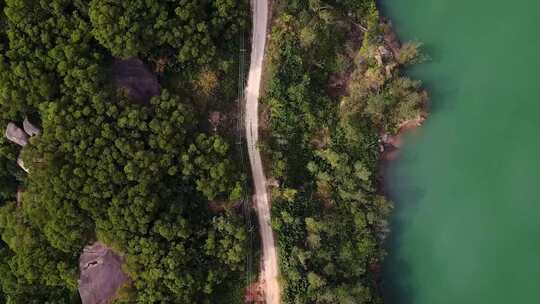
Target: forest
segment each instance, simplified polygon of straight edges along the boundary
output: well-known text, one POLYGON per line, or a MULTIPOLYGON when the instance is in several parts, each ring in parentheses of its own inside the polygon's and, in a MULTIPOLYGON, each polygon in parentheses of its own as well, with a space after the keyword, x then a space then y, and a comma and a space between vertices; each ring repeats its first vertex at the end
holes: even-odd
MULTIPOLYGON (((22 148, 1 136, 0 145, 0 303, 78 303, 79 257, 84 247, 99 240, 122 255, 128 280, 114 303, 241 303, 246 280, 245 266, 249 237, 238 205, 246 190, 247 176, 237 153, 236 136, 239 38, 249 32, 249 2, 245 0, 120 1, 106 0, 0 0, 0 126, 33 121, 41 130, 22 148), (139 81, 149 89, 134 93, 124 76, 136 72, 145 75, 139 81)), ((387 220, 393 206, 381 192, 379 173, 383 135, 395 134, 403 123, 421 116, 428 97, 419 83, 402 75, 401 69, 422 60, 417 43, 398 43, 388 22, 380 16, 374 0, 274 0, 274 14, 268 51, 264 100, 268 122, 261 147, 267 160, 268 174, 278 182, 272 189, 272 224, 278 238, 284 303, 382 303, 379 282, 380 266, 385 254, 382 244, 389 230, 387 220)))
MULTIPOLYGON (((237 104, 239 37, 249 30, 249 1, 211 0, 154 1, 72 0, 0 0, 0 125, 4 128, 11 122, 20 126, 26 117, 41 128, 40 135, 32 136, 20 154, 28 173, 16 165, 21 148, 2 137, 0 141, 0 303, 78 303, 79 256, 84 247, 97 241, 103 242, 122 255, 125 261, 124 270, 131 280, 123 286, 116 303, 240 303, 245 282, 245 262, 247 234, 242 216, 235 208, 244 192, 246 176, 237 158, 234 129, 210 123, 208 118, 211 113, 229 113, 237 104), (150 98, 138 100, 126 87, 119 87, 118 75, 139 70, 146 71, 151 89, 141 93, 150 98), (139 64, 135 67, 126 66, 126 71, 117 71, 127 62, 139 64)), ((235 116, 230 115, 222 124, 233 122, 235 116)))
POLYGON ((396 134, 403 123, 423 116, 428 97, 419 83, 402 75, 401 69, 422 60, 417 43, 399 43, 389 23, 381 17, 374 0, 282 0, 274 1, 272 27, 268 53, 264 101, 266 108, 264 119, 268 121, 268 128, 264 132, 264 153, 270 162, 267 166, 268 175, 274 179, 276 185, 272 190, 272 224, 277 236, 284 303, 335 304, 382 303, 380 284, 380 268, 385 255, 383 243, 389 232, 388 219, 393 207, 382 192, 379 170, 384 148, 383 136, 396 134))

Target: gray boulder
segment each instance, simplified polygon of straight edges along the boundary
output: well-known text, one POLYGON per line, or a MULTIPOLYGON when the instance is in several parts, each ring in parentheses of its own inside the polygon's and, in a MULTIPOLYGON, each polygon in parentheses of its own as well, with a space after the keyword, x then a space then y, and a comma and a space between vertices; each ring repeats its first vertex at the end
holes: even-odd
POLYGON ((116 59, 112 68, 113 74, 113 78, 117 87, 126 91, 131 100, 137 103, 145 105, 149 104, 151 98, 160 94, 160 85, 156 76, 139 58, 132 58, 130 59, 116 59))
POLYGON ((29 173, 29 169, 26 167, 22 158, 21 154, 20 153, 17 159, 17 163, 21 169, 22 168, 25 172, 29 173))
POLYGON ((97 242, 92 245, 85 247, 79 259, 80 274, 79 285, 79 291, 81 298, 83 304, 104 304, 111 303, 117 296, 118 289, 128 282, 129 278, 122 270, 123 258, 117 254, 112 249, 99 242, 97 242))
POLYGON ((25 118, 23 122, 23 128, 26 133, 30 136, 35 136, 40 134, 41 132, 41 130, 29 121, 28 118, 25 118))
POLYGON ((21 146, 24 146, 28 144, 28 135, 20 128, 14 123, 10 122, 7 126, 5 133, 5 137, 9 140, 21 146))

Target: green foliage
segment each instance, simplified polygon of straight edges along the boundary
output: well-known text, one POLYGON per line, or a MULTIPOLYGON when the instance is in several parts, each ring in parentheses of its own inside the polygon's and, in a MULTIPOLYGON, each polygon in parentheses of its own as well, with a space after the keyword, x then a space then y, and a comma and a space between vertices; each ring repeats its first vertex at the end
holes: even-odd
POLYGON ((186 177, 190 176, 194 176, 197 189, 203 193, 209 200, 213 200, 224 194, 227 194, 226 198, 231 201, 240 200, 241 186, 240 180, 235 182, 229 178, 238 172, 236 167, 230 159, 223 160, 229 151, 229 146, 220 136, 213 136, 209 137, 204 134, 199 134, 194 143, 190 145, 186 153, 182 155, 182 162, 183 168, 182 172, 186 177))
POLYGON ((64 254, 47 245, 38 231, 24 222, 24 218, 16 208, 15 203, 9 203, 0 210, 0 231, 4 242, 0 241, 0 271, 2 275, 0 279, 1 291, 5 296, 7 303, 70 303, 69 299, 73 296, 76 286, 75 273, 65 266, 71 262, 75 262, 73 257, 64 254))
MULTIPOLYGON (((161 94, 153 98, 146 107, 136 104, 111 84, 110 67, 116 57, 138 56, 146 63, 165 56, 180 72, 175 74, 181 85, 192 82, 192 71, 211 69, 217 73, 208 102, 231 102, 230 94, 225 96, 220 93, 231 90, 218 87, 220 78, 237 79, 232 64, 234 60, 230 52, 237 44, 237 35, 246 27, 247 1, 119 1, 42 0, 32 1, 7 0, 0 2, 0 120, 2 127, 10 121, 21 123, 25 116, 36 117, 42 130, 22 151, 22 157, 31 174, 26 175, 16 164, 20 148, 4 140, 0 140, 0 241, 0 303, 77 303, 78 258, 84 246, 97 240, 103 241, 125 256, 125 267, 131 278, 130 284, 123 288, 121 302, 130 303, 216 303, 216 299, 238 296, 229 288, 241 286, 247 237, 240 216, 226 208, 240 198, 244 178, 230 147, 231 138, 206 130, 206 113, 196 113, 193 104, 195 97, 189 88, 178 88, 163 84, 161 94), (208 206, 210 200, 224 204, 226 210, 219 214, 211 213, 208 206), (25 190, 20 203, 13 203, 18 186, 25 190)), ((226 81, 227 86, 236 86, 235 81, 226 81)))
POLYGON ((277 234, 285 303, 382 303, 377 284, 379 277, 378 270, 385 255, 381 242, 389 231, 387 220, 393 206, 379 193, 378 164, 380 159, 379 134, 394 131, 400 123, 420 115, 426 97, 419 83, 399 75, 398 67, 413 62, 416 50, 407 44, 394 54, 384 42, 385 31, 380 26, 379 14, 374 1, 311 1, 280 1, 270 43, 270 81, 265 100, 270 109, 271 136, 266 143, 267 150, 271 151, 273 177, 278 179, 280 187, 273 191, 273 226, 277 234), (347 88, 343 90, 336 90, 329 85, 333 79, 345 79, 347 88), (352 28, 361 28, 361 39, 344 35, 352 28))
POLYGON ((240 29, 245 26, 244 21, 247 9, 245 1, 231 1, 227 0, 207 1, 191 0, 179 1, 153 1, 135 0, 131 1, 91 0, 89 14, 93 27, 92 32, 96 39, 114 55, 125 58, 141 56, 157 58, 166 55, 173 55, 177 63, 193 62, 200 65, 209 63, 218 51, 220 41, 234 39, 234 35, 239 33, 240 29))

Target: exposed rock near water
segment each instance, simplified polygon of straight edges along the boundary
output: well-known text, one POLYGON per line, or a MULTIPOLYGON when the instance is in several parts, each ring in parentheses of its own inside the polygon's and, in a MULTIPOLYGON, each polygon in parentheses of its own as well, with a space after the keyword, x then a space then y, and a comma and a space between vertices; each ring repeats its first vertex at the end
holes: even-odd
POLYGON ((399 150, 403 144, 403 138, 404 134, 417 128, 421 126, 425 120, 425 116, 419 116, 413 119, 405 121, 398 125, 398 131, 395 135, 387 134, 382 134, 380 142, 381 142, 381 152, 383 152, 382 160, 390 161, 396 159, 399 154, 399 150))
POLYGON ((116 298, 118 290, 129 281, 129 277, 122 271, 123 258, 111 249, 100 242, 97 242, 92 245, 85 247, 79 259, 80 274, 79 285, 79 291, 81 298, 83 304, 106 304, 110 303, 116 298))
POLYGON ((385 45, 387 45, 393 53, 394 56, 397 56, 401 47, 401 43, 397 35, 393 29, 392 28, 392 24, 389 20, 383 19, 383 21, 381 24, 384 34, 383 36, 385 45))

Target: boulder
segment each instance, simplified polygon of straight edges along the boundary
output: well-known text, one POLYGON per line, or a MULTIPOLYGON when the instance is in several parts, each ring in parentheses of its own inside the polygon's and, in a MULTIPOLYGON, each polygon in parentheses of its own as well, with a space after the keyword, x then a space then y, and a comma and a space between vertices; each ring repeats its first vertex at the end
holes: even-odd
POLYGON ((28 135, 20 128, 14 123, 10 122, 7 126, 5 133, 5 137, 9 140, 21 146, 24 146, 28 144, 28 135))
POLYGON ((208 120, 212 126, 215 133, 217 131, 218 127, 225 118, 225 116, 219 112, 218 111, 214 111, 210 113, 208 120))
POLYGON ((22 168, 25 172, 29 173, 29 169, 26 167, 25 166, 24 162, 20 153, 17 159, 17 163, 21 169, 22 168))
POLYGON ((382 45, 378 47, 378 51, 379 53, 383 58, 387 58, 391 56, 392 55, 391 52, 384 46, 382 45))
POLYGON ((41 132, 41 130, 29 121, 28 118, 25 118, 23 122, 23 128, 26 133, 30 136, 35 136, 40 134, 41 132))
POLYGON ((134 58, 129 59, 116 59, 113 65, 113 78, 117 87, 126 91, 129 98, 135 102, 141 104, 148 104, 151 98, 160 94, 160 86, 156 76, 140 59, 134 58))
POLYGON ((279 186, 279 181, 277 179, 273 178, 268 178, 267 181, 267 186, 270 187, 278 188, 279 186))
POLYGON ((97 242, 92 245, 85 247, 79 259, 80 274, 79 285, 79 292, 83 304, 106 304, 110 303, 117 297, 117 293, 120 288, 129 281, 129 277, 122 271, 123 258, 117 254, 110 248, 100 242, 97 242))

